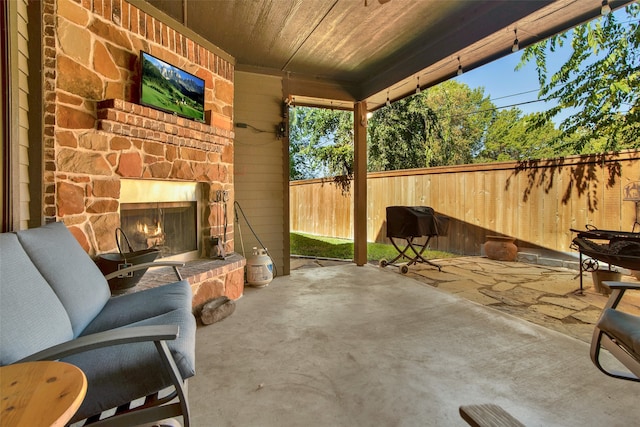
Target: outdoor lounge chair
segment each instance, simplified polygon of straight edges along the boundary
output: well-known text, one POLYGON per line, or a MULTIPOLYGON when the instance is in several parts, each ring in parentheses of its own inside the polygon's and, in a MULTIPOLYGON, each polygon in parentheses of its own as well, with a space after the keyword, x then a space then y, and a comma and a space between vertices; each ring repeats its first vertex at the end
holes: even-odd
POLYGON ((640 317, 616 309, 626 290, 640 290, 640 284, 617 282, 604 282, 613 291, 594 329, 590 352, 593 363, 605 374, 615 378, 636 381, 640 381, 640 317), (606 368, 601 362, 603 347, 607 350, 621 363, 627 368, 629 372, 616 371, 606 368))
MULTIPOLYGON (((178 281, 154 288, 111 298, 108 281, 64 224, 54 223, 37 228, 0 235, 0 365, 45 360, 59 360, 77 366, 86 374, 88 386, 84 401, 70 421, 74 423, 87 419, 87 423, 113 427, 134 426, 182 415, 184 427, 189 427, 189 410, 186 391, 187 379, 195 375, 195 341, 196 323, 192 311, 192 293, 188 282, 177 277, 178 281)), ((114 274, 126 274, 130 269, 146 267, 140 264, 120 270, 114 274)), ((154 266, 176 264, 167 262, 155 262, 154 266)))

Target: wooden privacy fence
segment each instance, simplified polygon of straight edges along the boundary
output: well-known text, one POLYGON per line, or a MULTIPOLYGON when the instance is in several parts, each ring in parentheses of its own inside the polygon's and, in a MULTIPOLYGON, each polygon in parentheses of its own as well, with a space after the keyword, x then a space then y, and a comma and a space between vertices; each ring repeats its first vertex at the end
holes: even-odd
MULTIPOLYGON (((479 255, 487 235, 505 235, 517 238, 518 246, 566 252, 571 252, 570 244, 575 235, 569 229, 583 229, 588 225, 610 230, 631 231, 638 214, 637 205, 631 198, 640 196, 640 150, 632 150, 614 154, 591 155, 522 162, 506 162, 369 173, 367 179, 367 241, 386 242, 386 207, 394 205, 429 206, 450 218, 448 234, 432 240, 431 247, 460 254, 479 255)), ((353 239, 353 204, 351 192, 345 194, 329 179, 323 179, 290 182, 290 230, 317 235, 353 239)))

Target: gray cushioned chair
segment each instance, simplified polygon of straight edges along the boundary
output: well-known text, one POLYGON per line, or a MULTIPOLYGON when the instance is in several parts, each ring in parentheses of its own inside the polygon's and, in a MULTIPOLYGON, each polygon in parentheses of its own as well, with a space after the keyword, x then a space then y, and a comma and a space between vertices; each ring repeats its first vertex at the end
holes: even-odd
POLYGON ((605 307, 594 329, 590 352, 593 363, 605 374, 616 378, 634 381, 640 381, 640 317, 619 310, 618 306, 626 290, 640 290, 640 285, 626 282, 604 282, 612 291, 605 307), (621 371, 607 367, 602 357, 602 348, 608 350, 629 372, 621 371))
POLYGON ((78 366, 87 376, 88 385, 87 394, 72 422, 86 419, 99 425, 123 426, 139 424, 182 415, 184 426, 189 426, 189 412, 186 393, 186 379, 195 374, 195 320, 191 310, 192 296, 189 284, 180 278, 174 262, 158 262, 153 265, 172 265, 179 281, 152 289, 111 298, 108 283, 95 264, 61 222, 33 229, 0 235, 0 365, 39 360, 61 360, 78 366))

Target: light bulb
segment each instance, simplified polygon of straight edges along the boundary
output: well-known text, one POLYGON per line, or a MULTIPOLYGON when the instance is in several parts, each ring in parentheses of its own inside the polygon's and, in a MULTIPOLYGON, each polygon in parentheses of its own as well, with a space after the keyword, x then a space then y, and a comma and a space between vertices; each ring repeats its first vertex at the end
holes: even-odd
POLYGON ((608 15, 611 11, 611 8, 609 4, 608 0, 603 0, 602 2, 601 11, 601 15, 604 16, 608 15))

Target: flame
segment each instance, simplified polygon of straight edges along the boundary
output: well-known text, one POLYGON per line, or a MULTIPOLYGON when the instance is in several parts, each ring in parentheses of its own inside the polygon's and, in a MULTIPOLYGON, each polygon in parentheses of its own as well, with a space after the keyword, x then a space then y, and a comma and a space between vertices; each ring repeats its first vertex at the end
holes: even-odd
POLYGON ((136 227, 138 232, 143 234, 148 237, 154 237, 163 235, 163 230, 160 222, 158 221, 155 225, 149 226, 148 224, 144 224, 140 222, 136 222, 136 227))

